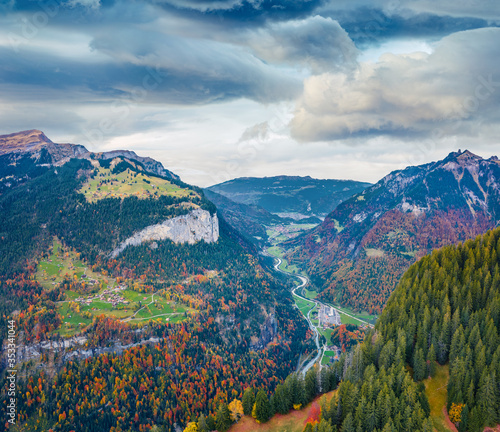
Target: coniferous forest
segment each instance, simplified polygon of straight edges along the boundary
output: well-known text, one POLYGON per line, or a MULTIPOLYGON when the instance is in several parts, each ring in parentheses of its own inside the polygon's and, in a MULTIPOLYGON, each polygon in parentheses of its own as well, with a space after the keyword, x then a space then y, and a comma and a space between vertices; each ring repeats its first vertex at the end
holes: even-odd
MULTIPOLYGON (((459 431, 480 432, 487 426, 495 426, 500 420, 500 228, 462 244, 442 248, 423 258, 407 271, 389 300, 374 329, 367 334, 365 340, 332 367, 309 371, 304 377, 295 375, 290 376, 272 392, 246 390, 243 399, 245 414, 251 415, 259 422, 265 422, 275 413, 283 414, 310 402, 316 395, 336 389, 333 398, 321 407, 321 421, 307 424, 304 430, 308 432, 407 431, 434 431, 429 402, 426 395, 424 381, 432 379, 438 366, 449 364, 446 409, 459 431)), ((197 423, 197 431, 208 432, 204 418, 197 423)))

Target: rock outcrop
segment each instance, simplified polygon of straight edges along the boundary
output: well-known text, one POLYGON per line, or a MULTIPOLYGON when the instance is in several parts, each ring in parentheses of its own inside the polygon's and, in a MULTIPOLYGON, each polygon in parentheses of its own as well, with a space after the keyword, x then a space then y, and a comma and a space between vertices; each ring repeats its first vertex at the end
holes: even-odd
POLYGON ((211 215, 208 211, 200 209, 196 209, 187 214, 170 219, 165 220, 163 223, 149 226, 133 235, 120 244, 110 255, 114 259, 129 246, 137 246, 148 241, 156 241, 169 239, 176 243, 186 243, 193 244, 199 241, 203 240, 208 243, 217 242, 219 235, 219 226, 218 219, 216 214, 211 215))

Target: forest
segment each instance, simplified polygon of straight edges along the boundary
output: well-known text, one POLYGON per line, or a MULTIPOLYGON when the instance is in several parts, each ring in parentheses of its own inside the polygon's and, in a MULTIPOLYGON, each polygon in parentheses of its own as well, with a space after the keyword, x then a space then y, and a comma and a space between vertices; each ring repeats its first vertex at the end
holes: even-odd
MULTIPOLYGON (((285 414, 309 402, 317 395, 336 388, 333 398, 322 406, 316 420, 305 425, 304 432, 354 432, 361 431, 404 432, 409 430, 430 432, 435 429, 424 382, 434 377, 438 365, 449 364, 450 372, 447 388, 446 413, 460 432, 480 432, 487 426, 496 426, 500 420, 500 229, 496 229, 465 243, 442 248, 422 258, 407 271, 391 296, 374 329, 369 332, 362 343, 341 357, 340 361, 320 372, 312 369, 304 376, 291 375, 273 391, 258 390, 256 398, 254 390, 246 390, 242 401, 245 414, 253 416, 257 422, 266 422, 274 413, 285 414)), ((207 419, 203 417, 189 426, 189 432, 213 430, 207 426, 207 419)), ((220 432, 229 429, 231 422, 222 422, 216 417, 213 421, 220 432)), ((221 407, 216 415, 224 418, 225 407, 221 407)))
MULTIPOLYGON (((161 292, 162 296, 188 306, 197 312, 186 316, 180 324, 153 321, 137 324, 125 323, 110 316, 96 316, 79 334, 86 337, 88 348, 107 346, 112 342, 133 343, 153 336, 159 342, 144 344, 128 349, 121 355, 110 353, 64 362, 61 355, 43 354, 39 360, 23 364, 19 379, 18 424, 20 430, 88 431, 117 430, 148 430, 154 425, 170 431, 203 413, 214 415, 220 404, 241 396, 248 386, 261 386, 272 390, 295 368, 300 354, 310 352, 314 346, 306 323, 295 308, 287 284, 271 276, 252 253, 254 248, 221 219, 219 241, 211 244, 200 242, 194 245, 176 244, 169 240, 159 241, 154 249, 147 244, 128 249, 116 259, 110 260, 108 254, 116 244, 137 230, 187 211, 183 203, 195 204, 213 213, 217 210, 198 188, 192 188, 195 193, 180 197, 163 196, 141 199, 135 197, 109 198, 88 202, 78 189, 96 173, 88 160, 72 160, 64 165, 44 171, 0 196, 0 281, 3 322, 14 310, 17 328, 22 331, 24 343, 34 343, 46 340, 60 340, 61 317, 56 307, 73 291, 81 291, 79 284, 68 278, 52 288, 43 289, 35 278, 38 261, 48 258, 55 236, 66 251, 71 251, 92 271, 120 281, 140 293, 161 292), (276 331, 266 323, 276 322, 276 331)), ((125 162, 115 165, 115 170, 132 170, 133 166, 125 162)), ((3 391, 0 402, 3 407, 8 399, 3 391)), ((173 180, 179 187, 190 188, 181 182, 173 180)))

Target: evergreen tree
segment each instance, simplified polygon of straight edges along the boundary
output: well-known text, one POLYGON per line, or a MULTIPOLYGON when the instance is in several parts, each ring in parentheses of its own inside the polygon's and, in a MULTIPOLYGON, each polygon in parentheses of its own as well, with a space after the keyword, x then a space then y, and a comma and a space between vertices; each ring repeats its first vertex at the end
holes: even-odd
POLYGON ((427 360, 427 365, 428 365, 427 369, 427 373, 429 377, 434 377, 436 369, 436 355, 435 351, 434 346, 432 343, 430 348, 429 348, 427 360))
POLYGON ((205 415, 202 413, 199 418, 198 421, 197 426, 198 424, 198 431, 201 432, 209 432, 209 430, 206 419, 205 415))
POLYGON ((230 427, 232 423, 230 416, 230 411, 227 405, 225 404, 221 404, 217 412, 216 419, 216 427, 218 432, 226 432, 230 427))
POLYGON ((252 415, 252 411, 255 401, 255 396, 253 388, 249 387, 244 391, 244 393, 242 399, 243 410, 245 415, 252 415))
POLYGON ((304 383, 306 399, 306 403, 307 403, 313 400, 315 396, 319 393, 319 386, 317 376, 317 370, 313 367, 307 372, 305 378, 304 383))
POLYGON ((356 428, 355 427, 353 418, 352 413, 348 413, 342 425, 342 427, 341 431, 344 432, 356 432, 356 428))
POLYGON ((416 381, 420 381, 425 377, 426 369, 426 364, 424 359, 423 352, 421 348, 418 348, 415 352, 413 362, 414 376, 414 380, 416 381))
POLYGON ((255 407, 254 411, 252 414, 258 422, 263 423, 267 422, 272 415, 270 403, 267 395, 264 390, 260 389, 256 396, 255 407))
POLYGON ((216 423, 215 419, 213 415, 208 415, 206 418, 206 422, 208 430, 208 431, 212 431, 216 429, 216 423))

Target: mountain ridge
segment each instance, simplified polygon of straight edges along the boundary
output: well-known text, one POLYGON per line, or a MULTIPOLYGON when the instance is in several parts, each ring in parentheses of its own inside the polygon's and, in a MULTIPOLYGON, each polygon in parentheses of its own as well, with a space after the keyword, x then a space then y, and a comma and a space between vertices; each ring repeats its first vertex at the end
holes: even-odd
POLYGON ((310 217, 316 217, 321 219, 331 211, 341 202, 370 185, 370 183, 359 182, 352 180, 316 179, 309 176, 290 176, 283 175, 267 177, 245 177, 237 178, 205 188, 222 195, 238 203, 250 205, 257 205, 272 213, 282 217, 291 217, 295 219, 304 219, 310 217))
POLYGON ((399 278, 412 262, 438 247, 472 238, 498 225, 500 214, 500 164, 495 156, 485 160, 469 151, 451 153, 443 160, 392 172, 370 187, 341 204, 324 219, 323 223, 302 237, 288 242, 288 259, 304 264, 313 280, 323 292, 322 296, 357 309, 368 309, 375 312, 380 311, 399 278))
POLYGON ((92 159, 111 159, 121 156, 133 160, 142 164, 147 171, 157 175, 177 180, 180 180, 179 176, 164 168, 162 163, 151 158, 138 156, 134 151, 126 150, 115 150, 104 152, 90 152, 87 148, 79 144, 61 143, 55 143, 48 138, 42 131, 35 129, 12 133, 5 135, 0 135, 0 157, 10 157, 12 163, 17 163, 16 156, 22 156, 27 154, 34 160, 37 165, 47 166, 48 165, 58 165, 66 163, 69 159, 73 158, 92 159))

